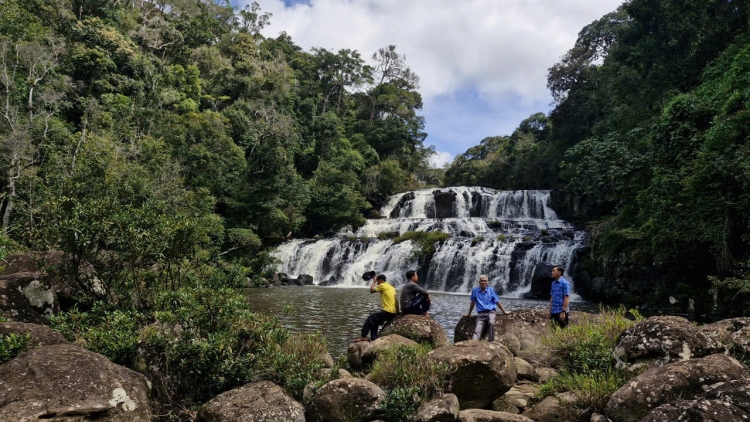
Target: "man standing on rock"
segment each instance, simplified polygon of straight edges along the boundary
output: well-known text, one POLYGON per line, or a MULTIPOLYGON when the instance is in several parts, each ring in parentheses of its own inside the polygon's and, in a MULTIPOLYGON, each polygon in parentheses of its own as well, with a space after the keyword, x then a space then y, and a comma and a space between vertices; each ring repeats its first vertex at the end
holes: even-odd
POLYGON ((404 314, 424 315, 429 311, 431 301, 429 293, 425 289, 418 285, 418 276, 415 270, 411 270, 406 273, 407 282, 403 287, 401 292, 400 299, 401 309, 404 314))
POLYGON ((488 288, 488 276, 483 274, 479 279, 479 287, 475 287, 471 293, 471 301, 469 313, 463 316, 470 317, 476 304, 477 314, 475 329, 472 338, 479 341, 485 325, 488 325, 488 341, 492 342, 495 338, 495 329, 494 325, 496 312, 496 307, 500 308, 504 315, 510 314, 501 304, 494 288, 488 288))
POLYGON ((361 336, 355 339, 354 342, 366 341, 369 332, 371 342, 377 339, 379 327, 389 322, 395 317, 398 312, 398 304, 396 300, 396 295, 395 288, 387 282, 386 276, 383 273, 374 278, 375 271, 363 274, 363 279, 372 279, 370 287, 370 293, 379 292, 381 301, 382 309, 369 315, 364 324, 361 332, 361 336))
POLYGON ((550 319, 561 327, 566 327, 569 322, 569 306, 570 284, 563 276, 564 270, 558 266, 554 266, 551 271, 551 275, 554 279, 551 286, 551 297, 549 311, 550 319))

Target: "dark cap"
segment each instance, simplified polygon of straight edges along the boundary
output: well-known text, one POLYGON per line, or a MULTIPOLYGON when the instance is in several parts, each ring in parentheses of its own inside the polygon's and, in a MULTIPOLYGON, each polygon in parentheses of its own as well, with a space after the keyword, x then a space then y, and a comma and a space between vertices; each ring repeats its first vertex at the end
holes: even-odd
POLYGON ((385 274, 382 274, 378 275, 376 279, 379 280, 381 280, 386 281, 387 279, 385 274))
POLYGON ((377 271, 367 271, 369 272, 365 272, 362 276, 363 280, 364 280, 368 281, 373 279, 377 273, 375 272, 377 271))

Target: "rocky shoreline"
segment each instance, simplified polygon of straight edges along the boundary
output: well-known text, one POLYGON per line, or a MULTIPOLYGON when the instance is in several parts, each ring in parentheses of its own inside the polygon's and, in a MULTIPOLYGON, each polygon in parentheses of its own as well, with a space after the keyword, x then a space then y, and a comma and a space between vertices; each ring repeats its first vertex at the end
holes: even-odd
MULTIPOLYGON (((730 355, 750 356, 750 318, 728 319, 700 327, 678 316, 649 317, 622 331, 611 353, 618 366, 633 376, 609 397, 602 414, 574 405, 585 398, 565 390, 544 396, 542 386, 562 370, 560 362, 549 359, 550 346, 542 340, 552 332, 544 311, 524 309, 496 320, 496 342, 470 340, 475 318, 463 317, 455 327, 454 344, 449 344, 445 331, 428 316, 399 315, 375 342, 352 343, 348 348, 347 363, 336 363, 328 353, 318 357, 323 372, 335 378, 319 386, 309 385, 301 402, 291 397, 283 388, 269 381, 253 382, 225 392, 205 403, 196 413, 199 421, 381 421, 386 394, 371 370, 380 356, 395 348, 427 344, 432 349, 423 359, 450 368, 443 393, 422 403, 412 420, 422 421, 570 421, 613 422, 681 420, 702 421, 741 421, 750 418, 750 368, 730 355)), ((0 420, 103 421, 148 421, 154 418, 150 381, 142 374, 115 364, 98 354, 66 341, 58 332, 41 324, 44 315, 59 310, 56 288, 39 272, 13 263, 0 278, 0 310, 7 321, 0 324, 0 335, 28 336, 22 353, 0 366, 0 420)), ((579 324, 598 323, 602 315, 574 313, 569 330, 579 324)))

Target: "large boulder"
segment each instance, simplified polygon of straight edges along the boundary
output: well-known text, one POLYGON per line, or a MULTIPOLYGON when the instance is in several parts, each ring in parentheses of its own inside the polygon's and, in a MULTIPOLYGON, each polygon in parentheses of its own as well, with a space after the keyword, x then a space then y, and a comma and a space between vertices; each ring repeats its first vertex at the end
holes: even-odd
POLYGON ((278 421, 301 422, 305 421, 304 407, 287 394, 281 387, 269 381, 261 381, 248 384, 223 393, 211 400, 202 407, 199 413, 199 420, 207 422, 274 422, 278 421))
MULTIPOLYGON (((550 332, 550 320, 546 311, 533 309, 514 310, 510 315, 497 315, 495 322, 496 343, 499 339, 506 338, 506 334, 512 334, 518 341, 518 351, 513 354, 521 357, 536 366, 543 356, 543 347, 541 339, 550 332)), ((457 323, 454 333, 454 341, 459 342, 471 339, 474 330, 476 317, 464 317, 457 323)), ((583 318, 583 313, 575 312, 571 317, 571 324, 575 324, 578 319, 583 318)))
POLYGON ((575 400, 574 397, 559 394, 546 397, 522 414, 538 422, 566 422, 578 419, 574 409, 567 404, 575 400))
POLYGON ((398 334, 419 343, 428 343, 434 348, 442 347, 449 344, 447 335, 442 327, 433 319, 427 315, 412 315, 398 314, 387 327, 382 330, 381 336, 393 334, 398 334))
POLYGON ((745 421, 750 420, 750 382, 746 380, 737 380, 718 383, 709 388, 702 398, 694 400, 683 400, 660 406, 649 413, 641 422, 680 421, 690 421, 703 422, 745 421))
POLYGON ((701 396, 708 387, 716 383, 734 380, 750 380, 750 371, 735 359, 725 355, 716 354, 701 358, 682 361, 651 368, 631 380, 613 394, 606 407, 606 415, 616 422, 638 421, 660 405, 674 402, 678 399, 691 400, 701 396))
MULTIPOLYGON (((7 263, 2 275, 8 275, 20 273, 33 273, 46 285, 50 286, 57 296, 57 300, 62 310, 67 310, 75 306, 78 302, 78 297, 80 293, 80 288, 74 280, 67 276, 66 272, 70 271, 70 259, 61 251, 52 250, 44 252, 32 252, 12 254, 4 258, 7 263)), ((95 270, 89 263, 80 263, 79 271, 84 274, 91 274, 95 270)))
POLYGON ((409 201, 413 201, 415 198, 414 192, 409 192, 404 194, 396 205, 390 213, 389 217, 393 219, 401 217, 401 212, 404 207, 409 201))
POLYGON ((0 421, 43 420, 62 422, 94 420, 112 422, 150 422, 152 412, 148 396, 151 385, 143 375, 113 363, 103 356, 69 344, 55 344, 28 351, 0 366, 0 421))
POLYGON ((373 342, 363 341, 355 343, 351 343, 348 348, 348 361, 351 367, 356 370, 360 370, 369 367, 375 360, 379 354, 396 346, 415 346, 419 344, 414 341, 406 338, 397 334, 392 334, 380 337, 373 342))
POLYGON ((649 318, 634 325, 623 332, 619 337, 613 353, 620 367, 631 367, 635 365, 656 365, 710 355, 722 350, 721 345, 712 339, 685 318, 674 316, 658 316, 649 318))
POLYGON ((0 277, 0 314, 9 320, 39 324, 44 324, 48 322, 46 317, 51 316, 59 312, 59 302, 51 284, 41 272, 18 272, 0 277))
POLYGON ((514 361, 516 366, 518 379, 523 380, 527 380, 536 381, 537 378, 534 367, 526 361, 518 357, 514 357, 514 361))
POLYGON ((306 286, 315 284, 312 276, 307 274, 300 274, 297 279, 300 284, 306 286))
POLYGON ((25 335, 29 335, 29 340, 26 345, 26 350, 54 344, 67 343, 66 339, 57 331, 43 325, 17 322, 0 323, 0 334, 7 335, 12 334, 25 335))
POLYGON ((746 353, 750 353, 750 318, 745 317, 722 320, 702 327, 701 326, 700 331, 709 337, 727 347, 738 348, 746 353))
POLYGON ((473 409, 459 411, 458 422, 534 422, 533 420, 521 415, 505 412, 501 412, 489 410, 473 409))
POLYGON ((363 379, 346 377, 333 380, 323 385, 316 393, 313 400, 313 411, 318 421, 323 422, 342 422, 371 421, 377 418, 386 395, 382 389, 373 383, 363 379))
POLYGON ((450 391, 458 397, 461 409, 474 408, 484 408, 506 392, 514 385, 517 379, 515 363, 512 355, 505 346, 494 342, 483 342, 471 340, 436 349, 428 353, 427 358, 439 363, 445 364, 452 369, 449 375, 450 391))
POLYGON ((459 411, 459 402, 457 397, 453 394, 444 394, 429 401, 424 402, 417 411, 413 419, 418 422, 453 422, 457 419, 459 411))
POLYGON ((550 300, 551 286, 554 280, 551 275, 551 271, 555 264, 544 262, 540 262, 535 266, 531 282, 530 292, 536 299, 545 300, 550 300))

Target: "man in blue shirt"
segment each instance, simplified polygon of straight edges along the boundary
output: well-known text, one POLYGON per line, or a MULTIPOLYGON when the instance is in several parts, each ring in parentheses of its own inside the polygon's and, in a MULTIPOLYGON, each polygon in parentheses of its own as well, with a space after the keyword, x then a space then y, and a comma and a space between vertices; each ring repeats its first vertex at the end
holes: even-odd
POLYGON ((562 277, 564 270, 558 266, 554 266, 551 272, 551 276, 555 279, 554 280, 551 286, 551 296, 549 312, 550 319, 561 327, 566 327, 569 322, 569 306, 570 284, 566 279, 562 277))
POLYGON ((493 288, 488 288, 488 275, 480 275, 479 282, 480 286, 473 289, 471 293, 471 301, 469 313, 463 316, 469 317, 476 304, 477 312, 477 316, 475 328, 472 338, 475 340, 479 340, 485 325, 488 325, 488 341, 494 341, 495 329, 494 325, 495 319, 495 309, 497 305, 506 316, 511 313, 506 311, 500 303, 497 295, 493 288))

